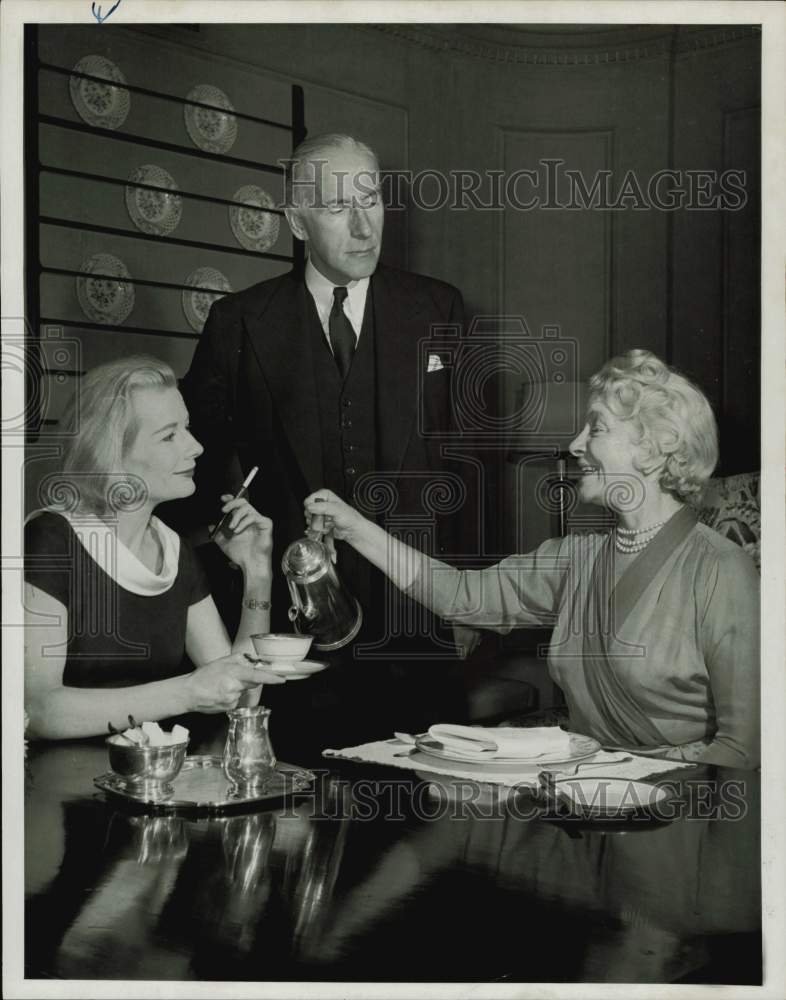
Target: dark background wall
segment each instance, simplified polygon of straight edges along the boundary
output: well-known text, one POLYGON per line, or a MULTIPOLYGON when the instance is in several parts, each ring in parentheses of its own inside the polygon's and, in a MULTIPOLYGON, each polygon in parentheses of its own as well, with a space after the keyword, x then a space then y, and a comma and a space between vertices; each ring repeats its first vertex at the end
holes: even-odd
MULTIPOLYGON (((747 205, 737 212, 641 209, 574 211, 566 209, 424 210, 409 202, 408 211, 388 212, 384 256, 387 261, 448 280, 463 289, 469 316, 521 315, 535 338, 548 326, 573 345, 571 380, 584 381, 612 352, 646 346, 681 367, 701 384, 715 405, 721 426, 723 475, 759 466, 759 168, 760 36, 751 28, 554 26, 448 25, 289 25, 242 26, 42 27, 42 47, 67 68, 88 52, 104 53, 121 65, 128 81, 180 94, 201 81, 222 87, 237 109, 265 116, 287 113, 291 82, 302 84, 308 131, 350 131, 374 145, 386 170, 433 171, 542 169, 543 158, 558 159, 590 178, 599 170, 611 170, 617 186, 629 170, 644 184, 659 170, 747 170, 747 205)), ((547 461, 510 462, 502 445, 488 449, 490 520, 502 527, 490 543, 502 551, 532 545, 555 529, 547 514, 531 498, 547 461)), ((195 341, 125 334, 120 330, 83 334, 86 362, 143 348, 170 360, 183 373, 195 341)), ((285 264, 221 258, 220 246, 231 241, 223 213, 186 221, 217 246, 213 258, 181 260, 181 271, 204 263, 222 267, 237 289, 284 268, 285 264)), ((42 134, 42 149, 98 163, 110 174, 128 177, 128 149, 104 140, 62 146, 63 137, 42 134)), ((42 191, 42 198, 79 218, 96 209, 96 195, 62 180, 42 191)), ((176 298, 137 293, 141 317, 184 329, 176 298)), ((243 153, 273 162, 288 151, 272 133, 245 130, 243 153)), ((101 242, 83 237, 69 245, 48 235, 47 251, 74 267, 101 242)), ((504 414, 521 404, 522 378, 515 372, 501 372, 493 393, 504 414)), ((76 310, 72 283, 48 281, 40 291, 49 311, 76 310)), ((167 268, 166 255, 151 258, 141 244, 124 248, 132 275, 167 268)), ((66 79, 41 76, 41 100, 70 115, 66 79)), ((134 101, 143 126, 174 130, 150 103, 134 101)), ((187 187, 206 183, 170 155, 162 164, 187 187)), ((70 386, 70 378, 48 394, 51 420, 70 386)), ((241 170, 226 178, 227 190, 247 181, 241 170)), ((571 434, 562 426, 553 443, 563 448, 571 434)), ((280 252, 293 252, 283 227, 280 252)), ((122 197, 111 211, 124 212, 122 197)), ((112 202, 101 196, 102 213, 112 202)))

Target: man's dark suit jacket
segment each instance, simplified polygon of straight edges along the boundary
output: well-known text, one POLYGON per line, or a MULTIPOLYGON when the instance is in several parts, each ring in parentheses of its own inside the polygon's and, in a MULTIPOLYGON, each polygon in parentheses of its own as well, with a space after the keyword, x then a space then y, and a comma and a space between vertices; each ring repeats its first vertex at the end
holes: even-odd
MULTIPOLYGON (((191 506, 193 524, 216 521, 222 492, 235 489, 253 465, 261 467, 251 489, 251 503, 275 522, 273 628, 290 631, 285 615, 289 602, 279 562, 285 546, 305 533, 303 502, 307 495, 325 484, 309 321, 313 322, 314 306, 301 274, 292 272, 221 299, 214 304, 182 388, 191 417, 192 431, 206 449, 197 462, 197 494, 191 506)), ((442 281, 380 266, 370 280, 369 295, 374 317, 376 373, 377 474, 396 498, 393 509, 370 514, 396 534, 399 518, 424 527, 416 544, 443 558, 459 555, 470 543, 474 504, 458 503, 454 513, 447 495, 467 488, 465 468, 442 457, 440 445, 459 441, 435 438, 435 432, 449 432, 453 419, 451 352, 442 351, 446 366, 439 370, 436 356, 449 340, 444 328, 461 329, 464 307, 458 290, 442 281), (435 326, 442 330, 429 342, 435 326), (436 484, 446 482, 445 494, 436 484)), ((369 614, 369 595, 357 594, 369 614)), ((366 663, 363 669, 374 672, 374 663, 366 663)))

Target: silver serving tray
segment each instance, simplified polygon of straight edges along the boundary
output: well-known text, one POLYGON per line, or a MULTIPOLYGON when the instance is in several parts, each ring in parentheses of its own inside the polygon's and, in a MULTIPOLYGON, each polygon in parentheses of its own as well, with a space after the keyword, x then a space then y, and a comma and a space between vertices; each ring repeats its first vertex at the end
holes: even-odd
POLYGON ((107 794, 146 808, 150 811, 169 813, 221 813, 270 803, 309 788, 315 777, 311 771, 281 762, 276 763, 275 771, 266 787, 252 791, 234 788, 224 774, 221 757, 217 755, 194 755, 186 757, 182 769, 160 795, 150 795, 129 790, 126 781, 112 771, 94 778, 94 784, 107 794))

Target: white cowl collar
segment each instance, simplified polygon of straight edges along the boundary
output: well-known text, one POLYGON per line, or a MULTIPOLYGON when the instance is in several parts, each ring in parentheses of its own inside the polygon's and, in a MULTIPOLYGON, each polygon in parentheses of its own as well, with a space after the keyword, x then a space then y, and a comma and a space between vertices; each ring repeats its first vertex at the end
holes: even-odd
MULTIPOLYGON (((159 538, 163 553, 163 563, 161 572, 156 574, 143 564, 124 544, 109 525, 95 514, 76 512, 67 512, 50 508, 43 508, 49 512, 64 517, 69 523, 83 548, 108 576, 125 589, 140 596, 154 596, 165 592, 171 588, 177 576, 181 540, 179 535, 156 517, 151 515, 150 526, 159 538)), ((29 520, 43 512, 39 510, 30 514, 29 520)))

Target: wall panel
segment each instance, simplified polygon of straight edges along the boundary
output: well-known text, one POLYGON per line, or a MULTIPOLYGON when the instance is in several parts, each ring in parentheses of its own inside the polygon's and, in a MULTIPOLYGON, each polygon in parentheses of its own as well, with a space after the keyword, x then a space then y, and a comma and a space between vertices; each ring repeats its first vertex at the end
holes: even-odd
POLYGON ((28 29, 28 93, 37 93, 37 104, 30 109, 40 125, 28 134, 29 211, 28 308, 32 326, 40 325, 38 346, 44 370, 35 448, 48 454, 43 463, 28 463, 30 497, 37 496, 38 479, 54 458, 48 452, 61 443, 60 416, 82 372, 100 362, 135 353, 149 353, 170 363, 179 377, 187 370, 206 310, 206 295, 240 289, 291 268, 296 254, 294 242, 283 218, 283 159, 291 153, 294 135, 302 135, 302 97, 294 86, 229 60, 141 36, 134 29, 52 25, 28 29), (249 242, 250 226, 237 230, 238 191, 251 185, 266 191, 270 212, 244 212, 244 220, 265 221, 272 233, 264 244, 249 242), (94 305, 123 289, 131 312, 93 314, 77 291, 85 288, 84 269, 91 257, 96 278, 90 280, 94 305), (167 195, 168 215, 151 223, 139 215, 137 197, 148 205, 161 200, 167 173, 175 184, 176 200, 167 195), (116 87, 74 76, 74 69, 102 76, 106 61, 111 61, 116 87), (95 264, 97 253, 119 258, 127 276, 112 281, 110 256, 95 264), (193 273, 201 267, 221 273, 201 276, 206 293, 192 293, 193 273), (219 102, 229 100, 227 115, 217 118, 214 111, 189 101, 219 102), (147 189, 130 185, 140 167, 166 172, 141 178, 147 189), (211 92, 191 93, 197 84, 214 88, 211 92), (102 115, 108 105, 116 115, 102 115))
MULTIPOLYGON (((355 131, 374 145, 388 170, 515 170, 551 154, 591 174, 598 166, 610 166, 618 184, 629 170, 644 184, 660 169, 718 169, 741 165, 758 177, 759 38, 717 30, 705 44, 691 41, 698 29, 662 29, 657 44, 598 52, 585 34, 579 48, 567 32, 555 57, 540 58, 523 31, 499 31, 492 45, 466 41, 472 27, 321 24, 228 25, 96 27, 59 26, 42 39, 42 56, 70 67, 86 52, 103 52, 147 87, 185 94, 197 82, 219 82, 239 112, 288 121, 293 83, 304 88, 306 123, 310 131, 355 131)), ((583 378, 611 353, 642 345, 670 358, 701 382, 722 415, 724 470, 749 468, 759 460, 750 442, 757 437, 758 379, 758 220, 753 210, 734 214, 626 209, 612 212, 496 211, 422 210, 409 203, 407 212, 387 213, 384 260, 453 282, 463 291, 470 316, 520 312, 535 332, 543 322, 555 323, 580 342, 578 369, 583 378)), ((284 269, 285 263, 235 254, 223 207, 185 202, 180 234, 212 244, 208 250, 180 246, 173 281, 201 264, 218 268, 237 289, 284 269)), ((161 161, 184 189, 221 197, 258 176, 243 166, 215 162, 206 173, 194 157, 166 150, 161 161)), ((129 146, 105 136, 110 156, 93 155, 91 138, 48 127, 47 147, 96 174, 126 177, 141 160, 129 158, 129 146)), ((126 123, 133 133, 186 143, 181 107, 138 94, 126 123)), ((165 245, 152 243, 136 254, 130 237, 103 234, 101 244, 133 264, 132 273, 160 277, 173 261, 165 245)), ((235 155, 275 163, 290 138, 282 132, 240 121, 235 155)), ((63 268, 96 250, 92 234, 73 232, 68 243, 52 227, 41 234, 46 263, 63 268)), ((77 220, 95 211, 71 181, 48 179, 44 195, 77 220)), ((76 120, 68 95, 67 76, 46 87, 41 73, 42 103, 50 114, 76 120)), ((489 483, 489 500, 498 506, 494 520, 515 535, 512 504, 489 483)), ((164 319, 186 331, 176 292, 157 295, 164 319)), ((103 357, 109 348, 100 331, 80 331, 86 358, 103 357)), ((129 227, 121 188, 104 199, 118 226, 129 227)), ((173 354, 183 371, 194 340, 182 340, 173 354)), ((513 407, 516 396, 502 382, 500 400, 513 407)), ((525 544, 539 541, 542 524, 526 534, 525 544)), ((137 347, 141 334, 124 334, 123 344, 137 347)), ((144 293, 139 307, 155 308, 144 293)), ((293 247, 282 244, 275 249, 288 256, 293 247)))

